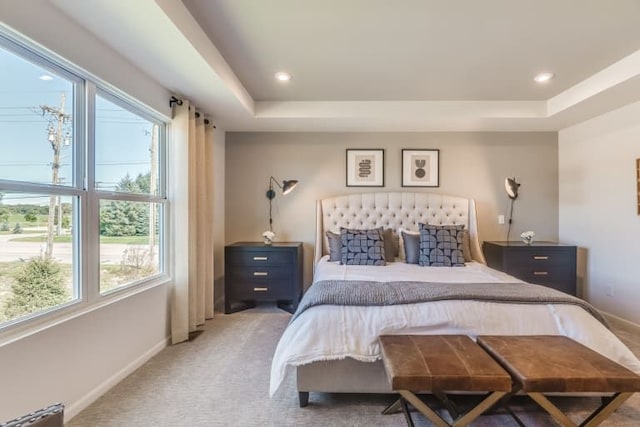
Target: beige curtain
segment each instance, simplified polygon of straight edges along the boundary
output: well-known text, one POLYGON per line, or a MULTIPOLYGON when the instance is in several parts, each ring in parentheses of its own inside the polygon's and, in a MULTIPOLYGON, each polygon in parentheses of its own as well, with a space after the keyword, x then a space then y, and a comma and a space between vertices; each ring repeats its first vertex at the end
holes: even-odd
POLYGON ((171 323, 172 344, 178 343, 189 339, 189 333, 194 331, 208 319, 213 317, 214 308, 213 236, 213 144, 214 128, 212 124, 207 124, 203 115, 196 113, 196 108, 184 99, 181 106, 174 103, 169 154, 170 170, 170 189, 171 219, 172 229, 170 243, 172 250, 172 262, 174 281, 172 296, 171 323))

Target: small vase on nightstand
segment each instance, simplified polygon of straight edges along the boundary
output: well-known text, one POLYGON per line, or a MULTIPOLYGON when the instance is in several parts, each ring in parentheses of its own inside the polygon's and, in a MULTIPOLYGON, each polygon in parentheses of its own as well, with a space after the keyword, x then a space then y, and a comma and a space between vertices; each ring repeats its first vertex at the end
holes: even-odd
POLYGON ((535 233, 532 231, 525 231, 527 232, 523 232, 520 236, 525 244, 530 245, 532 244, 535 233))
POLYGON ((267 230, 269 231, 265 231, 262 235, 264 244, 266 245, 270 245, 272 244, 275 237, 275 233, 272 233, 274 232, 267 230))

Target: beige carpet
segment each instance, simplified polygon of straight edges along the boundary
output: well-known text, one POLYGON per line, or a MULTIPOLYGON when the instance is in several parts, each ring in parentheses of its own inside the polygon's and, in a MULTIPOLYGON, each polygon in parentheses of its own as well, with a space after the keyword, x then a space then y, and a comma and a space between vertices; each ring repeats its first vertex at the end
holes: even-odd
MULTIPOLYGON (((172 427, 197 426, 405 426, 403 414, 381 415, 381 411, 395 398, 391 395, 342 394, 326 394, 312 393, 309 407, 299 409, 294 380, 290 379, 275 399, 268 397, 270 362, 278 339, 288 322, 289 314, 268 305, 230 315, 219 314, 205 325, 204 332, 192 341, 167 348, 67 423, 71 427, 130 426, 172 427)), ((640 425, 640 394, 636 394, 601 426, 636 427, 640 425)), ((511 406, 528 426, 551 426, 556 424, 528 399, 520 397, 513 400, 511 406)), ((598 398, 557 398, 553 401, 566 411, 577 423, 600 402, 598 398)), ((482 415, 471 425, 476 427, 517 426, 514 420, 505 414, 482 415)), ((631 330, 624 329, 622 325, 616 325, 615 331, 640 356, 640 338, 631 330)), ((414 413, 415 426, 431 426, 429 422, 419 414, 414 413)))

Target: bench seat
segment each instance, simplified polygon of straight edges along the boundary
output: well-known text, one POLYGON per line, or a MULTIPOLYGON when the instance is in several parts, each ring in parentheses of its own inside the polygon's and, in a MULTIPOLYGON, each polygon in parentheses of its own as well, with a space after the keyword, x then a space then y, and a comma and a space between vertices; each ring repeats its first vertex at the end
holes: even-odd
POLYGON ((563 426, 568 427, 577 426, 571 420, 545 397, 542 393, 580 393, 585 392, 611 394, 581 425, 592 427, 598 425, 612 413, 634 393, 640 391, 640 377, 633 372, 570 338, 562 336, 477 336, 477 343, 508 371, 513 378, 515 387, 526 393, 563 426))
MULTIPOLYGON (((401 395, 400 402, 408 424, 414 425, 406 406, 407 401, 427 417, 437 426, 465 426, 491 407, 512 390, 512 380, 508 373, 472 340, 467 335, 384 335, 379 337, 383 361, 392 389, 401 395), (415 393, 428 392, 437 396, 446 404, 447 400, 444 394, 451 391, 466 392, 490 392, 481 402, 469 411, 459 416, 456 410, 448 409, 455 421, 450 424, 417 397, 415 393)), ((390 408, 398 405, 394 404, 383 413, 388 413, 390 408)))

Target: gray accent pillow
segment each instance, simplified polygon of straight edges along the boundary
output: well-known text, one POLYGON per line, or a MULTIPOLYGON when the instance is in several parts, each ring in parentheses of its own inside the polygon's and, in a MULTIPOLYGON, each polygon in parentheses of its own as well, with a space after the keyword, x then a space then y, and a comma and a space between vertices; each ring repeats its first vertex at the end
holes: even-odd
POLYGON ((382 234, 384 245, 385 260, 392 263, 399 254, 399 240, 397 235, 392 229, 388 228, 383 230, 382 234))
POLYGON ((352 265, 370 265, 385 266, 384 249, 384 245, 381 228, 366 230, 358 230, 341 228, 341 241, 342 245, 341 252, 341 264, 352 265))
POLYGON ((406 231, 401 231, 403 240, 405 256, 405 262, 411 264, 419 264, 420 248, 420 234, 410 233, 404 232, 406 231))
POLYGON ((341 249, 342 247, 341 238, 339 234, 331 232, 332 231, 328 231, 325 233, 328 239, 329 249, 329 262, 341 261, 341 249))
POLYGON ((462 250, 465 263, 466 262, 472 262, 470 244, 470 235, 468 230, 464 229, 463 232, 463 239, 462 250))
POLYGON ((439 226, 435 226, 419 223, 420 235, 420 246, 419 265, 439 267, 445 266, 450 267, 461 267, 465 266, 463 252, 463 233, 464 225, 439 226))

